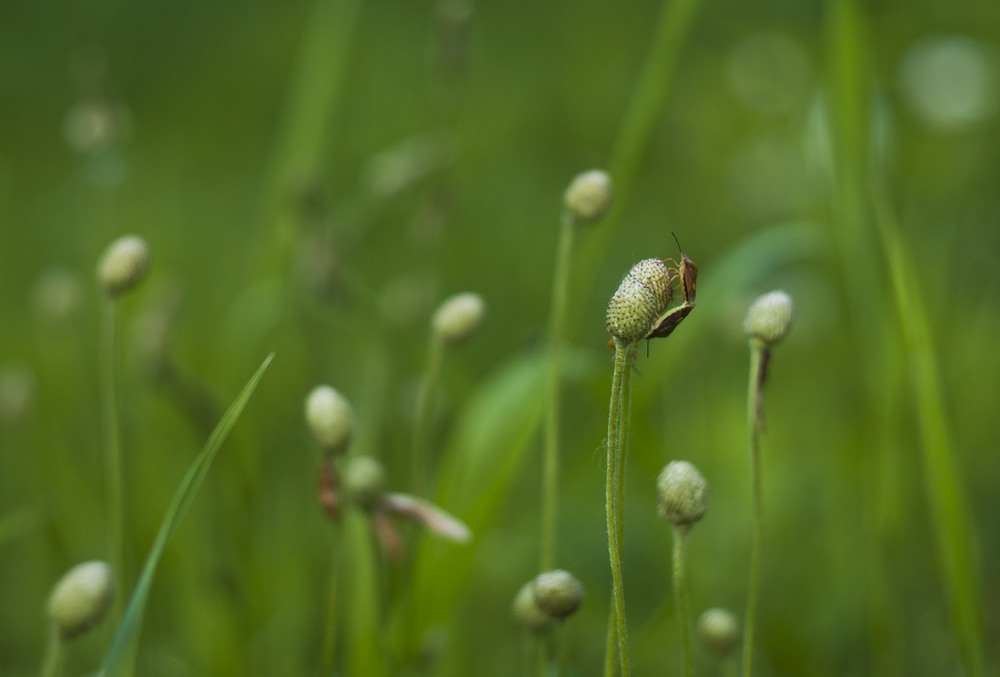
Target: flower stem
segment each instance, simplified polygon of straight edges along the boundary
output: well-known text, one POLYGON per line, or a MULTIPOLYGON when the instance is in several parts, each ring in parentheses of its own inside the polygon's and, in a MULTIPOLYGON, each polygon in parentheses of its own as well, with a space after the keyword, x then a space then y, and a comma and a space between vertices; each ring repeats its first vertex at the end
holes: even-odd
POLYGON ((620 491, 623 482, 624 466, 622 457, 624 453, 622 438, 627 438, 627 431, 622 426, 623 417, 627 418, 623 405, 627 398, 624 387, 627 383, 633 344, 624 345, 615 340, 615 358, 611 400, 609 410, 606 503, 607 524, 609 539, 609 554, 611 565, 613 585, 613 602, 611 613, 615 620, 615 630, 617 637, 622 677, 629 677, 630 664, 627 646, 626 619, 621 564, 623 529, 621 522, 620 491))
POLYGON ((51 625, 49 638, 41 672, 41 677, 56 677, 59 673, 63 643, 58 630, 54 624, 51 625))
POLYGON ((690 609, 687 593, 687 586, 684 560, 688 527, 674 527, 673 564, 673 575, 674 589, 677 612, 681 627, 683 647, 683 666, 686 677, 692 677, 692 653, 690 609))
POLYGON ((562 219, 552 291, 552 305, 549 336, 548 393, 543 468, 544 476, 542 506, 542 538, 540 558, 540 571, 551 570, 555 564, 556 539, 558 507, 559 427, 561 371, 561 352, 565 321, 570 263, 576 229, 570 217, 564 214, 562 219))
MULTIPOLYGON (((108 559, 111 569, 122 583, 127 580, 124 564, 124 506, 121 450, 116 391, 116 354, 115 341, 117 329, 116 316, 117 301, 111 299, 106 305, 103 321, 101 346, 102 354, 101 374, 103 381, 102 387, 105 436, 105 479, 108 559)), ((116 596, 113 615, 117 618, 121 607, 120 596, 116 596)))
POLYGON ((328 675, 333 674, 338 626, 338 611, 342 602, 339 595, 339 571, 340 551, 342 547, 342 540, 339 525, 336 525, 333 533, 329 574, 327 607, 324 633, 322 658, 323 674, 328 675))
POLYGON ((425 369, 418 391, 414 416, 412 482, 413 493, 426 496, 428 479, 427 460, 427 451, 432 402, 435 396, 443 359, 444 346, 436 336, 431 336, 425 369))
POLYGON ((764 528, 763 521, 763 506, 759 438, 762 426, 763 368, 768 351, 763 342, 757 339, 751 339, 750 344, 751 353, 748 392, 748 416, 750 471, 752 488, 754 530, 751 559, 750 579, 745 617, 742 677, 750 677, 752 670, 755 616, 757 604, 764 528))

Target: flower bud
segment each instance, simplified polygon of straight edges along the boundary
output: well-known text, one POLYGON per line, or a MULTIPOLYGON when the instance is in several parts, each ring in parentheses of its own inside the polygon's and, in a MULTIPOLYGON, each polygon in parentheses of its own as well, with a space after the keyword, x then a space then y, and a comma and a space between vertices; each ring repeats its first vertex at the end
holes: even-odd
POLYGON ((659 317, 665 310, 671 299, 672 294, 669 271, 665 263, 658 259, 652 258, 641 261, 634 266, 623 280, 609 303, 606 315, 607 328, 612 337, 620 343, 628 345, 636 342, 645 337, 655 325, 659 317))
POLYGON ((370 511, 379 505, 385 492, 386 482, 384 469, 381 463, 371 456, 357 456, 348 459, 343 473, 343 485, 348 498, 364 510, 370 511))
POLYGON ((735 616, 727 610, 718 608, 711 608, 702 613, 697 624, 697 632, 704 644, 714 653, 721 657, 729 655, 737 646, 740 640, 740 629, 739 624, 735 616))
POLYGON ((306 399, 305 418, 314 436, 326 449, 328 453, 341 453, 346 450, 351 441, 354 427, 354 416, 352 407, 345 397, 329 385, 321 385, 313 389, 306 399))
POLYGON ((572 614, 580 607, 585 595, 583 586, 572 574, 564 570, 555 570, 539 574, 531 583, 531 588, 535 603, 547 615, 557 618, 563 618, 572 614))
POLYGON ((44 273, 38 280, 33 291, 33 303, 36 313, 41 319, 54 325, 62 324, 70 321, 78 314, 82 303, 82 294, 79 281, 74 273, 61 269, 53 269, 44 273))
POLYGON ((749 337, 759 340, 768 345, 776 343, 784 337, 789 327, 793 312, 793 305, 790 296, 783 291, 778 290, 770 292, 759 297, 750 305, 744 324, 744 330, 749 337))
POLYGON ((137 285, 145 276, 148 270, 150 259, 150 253, 148 245, 143 238, 133 235, 120 237, 110 244, 101 257, 98 267, 98 278, 108 295, 114 298, 137 285))
POLYGON ((580 226, 592 224, 603 218, 609 210, 612 199, 611 179, 607 173, 601 170, 591 170, 577 175, 564 193, 564 206, 574 225, 580 226))
POLYGON ((100 561, 90 561, 78 565, 70 570, 57 582, 50 595, 48 602, 48 613, 63 640, 69 640, 91 629, 100 622, 113 601, 115 590, 111 568, 107 563, 100 561))
POLYGON ((444 301, 439 307, 434 316, 432 325, 435 338, 445 345, 450 346, 460 344, 470 337, 477 329, 481 323, 485 310, 484 301, 478 294, 466 292, 455 295, 444 301))
POLYGON ((707 509, 709 493, 705 479, 694 465, 685 461, 672 461, 663 470, 657 479, 658 509, 660 517, 679 528, 687 528, 702 518, 707 509))
POLYGON ((512 605, 512 614, 515 620, 527 630, 535 634, 543 634, 553 627, 557 619, 543 611, 538 605, 532 590, 534 581, 529 581, 520 588, 512 605))

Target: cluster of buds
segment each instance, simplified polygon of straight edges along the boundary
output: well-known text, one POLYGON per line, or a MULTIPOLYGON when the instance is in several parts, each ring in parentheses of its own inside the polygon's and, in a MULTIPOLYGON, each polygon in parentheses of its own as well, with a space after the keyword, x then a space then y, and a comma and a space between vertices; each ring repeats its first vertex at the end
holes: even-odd
POLYGON ((402 555, 402 540, 391 516, 403 517, 424 526, 434 533, 458 543, 466 543, 472 539, 471 531, 462 521, 427 501, 412 495, 386 491, 387 482, 384 467, 376 458, 364 455, 345 456, 354 435, 355 419, 353 409, 347 399, 338 391, 325 384, 313 389, 306 399, 305 417, 312 434, 324 449, 318 491, 319 503, 329 518, 339 520, 342 498, 369 515, 376 533, 386 553, 394 559, 402 555))
POLYGON ((542 634, 553 628, 556 623, 568 617, 578 610, 583 601, 585 594, 582 584, 570 573, 564 570, 555 570, 542 573, 522 586, 515 597, 512 607, 512 613, 516 621, 533 634, 542 634))

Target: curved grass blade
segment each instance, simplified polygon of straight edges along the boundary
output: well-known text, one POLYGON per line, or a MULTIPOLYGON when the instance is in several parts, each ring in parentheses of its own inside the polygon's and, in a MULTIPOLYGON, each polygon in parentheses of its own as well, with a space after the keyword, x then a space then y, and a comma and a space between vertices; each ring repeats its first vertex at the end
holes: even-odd
POLYGON ((263 362, 231 405, 215 428, 202 450, 192 463, 175 493, 149 553, 105 660, 101 674, 107 677, 132 674, 133 670, 132 662, 136 650, 146 602, 157 567, 167 543, 188 510, 222 445, 246 405, 273 357, 273 352, 263 362))

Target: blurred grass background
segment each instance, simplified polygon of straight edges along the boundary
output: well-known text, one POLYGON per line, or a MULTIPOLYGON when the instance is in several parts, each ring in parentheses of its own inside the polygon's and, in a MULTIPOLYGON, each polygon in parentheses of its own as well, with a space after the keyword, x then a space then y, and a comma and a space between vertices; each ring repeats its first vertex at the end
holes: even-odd
MULTIPOLYGON (((407 489, 410 418, 433 309, 447 295, 468 289, 484 295, 489 313, 479 336, 447 357, 433 429, 443 472, 463 453, 497 455, 496 438, 512 445, 510 473, 439 494, 443 506, 468 519, 470 497, 496 490, 497 509, 471 550, 435 544, 429 572, 456 585, 425 611, 442 652, 430 674, 519 674, 527 671, 522 634, 508 616, 517 587, 536 573, 541 462, 538 423, 541 369, 562 191, 577 171, 610 165, 663 8, 657 3, 318 2, 4 3, 0 8, 0 605, 0 675, 36 673, 45 641, 44 597, 61 573, 81 560, 105 557, 97 355, 99 302, 93 270, 104 245, 123 232, 142 234, 154 250, 151 277, 124 301, 120 384, 132 581, 175 488, 218 416, 268 352, 277 354, 164 559, 147 611, 138 673, 149 675, 318 674, 333 527, 319 511, 314 494, 320 455, 302 423, 302 398, 316 383, 329 382, 352 399, 360 421, 356 450, 386 461, 392 488, 407 489), (40 284, 53 269, 68 272, 81 289, 76 313, 54 324, 40 284)), ((626 590, 636 672, 665 675, 680 668, 680 642, 669 586, 670 532, 655 516, 654 477, 674 457, 698 464, 713 490, 709 514, 689 538, 691 603, 743 611, 750 535, 745 418, 747 351, 740 323, 758 293, 782 287, 796 300, 796 324, 771 361, 764 457, 767 534, 758 626, 760 674, 895 675, 999 674, 1000 557, 996 407, 1000 392, 998 274, 1000 13, 994 3, 838 2, 696 3, 639 155, 610 223, 580 235, 563 411, 559 565, 576 573, 589 591, 584 609, 561 630, 571 675, 590 675, 601 664, 610 581, 603 518, 603 439, 611 366, 603 323, 605 303, 632 262, 676 255, 671 230, 700 269, 698 308, 668 342, 653 342, 637 361, 626 497, 626 590), (965 660, 937 547, 910 353, 888 262, 867 189, 872 180, 885 188, 939 369, 943 419, 975 565, 957 574, 976 595, 984 650, 965 660)), ((111 636, 108 626, 70 648, 68 675, 95 670, 111 636)), ((390 599, 401 575, 379 559, 379 588, 390 599)), ((708 675, 714 664, 698 651, 695 665, 708 675)))

